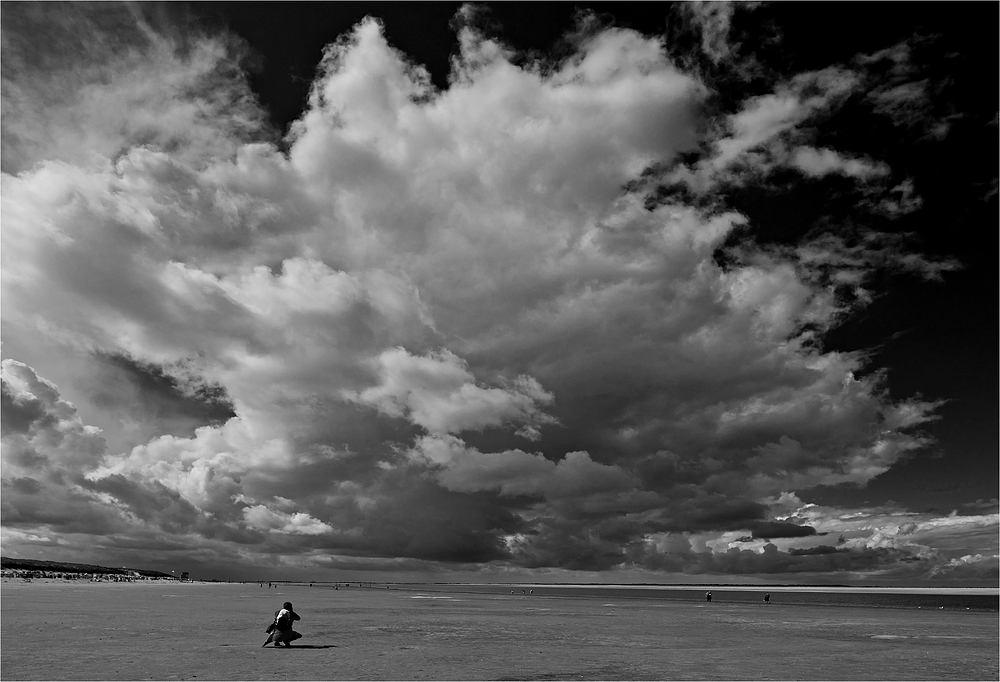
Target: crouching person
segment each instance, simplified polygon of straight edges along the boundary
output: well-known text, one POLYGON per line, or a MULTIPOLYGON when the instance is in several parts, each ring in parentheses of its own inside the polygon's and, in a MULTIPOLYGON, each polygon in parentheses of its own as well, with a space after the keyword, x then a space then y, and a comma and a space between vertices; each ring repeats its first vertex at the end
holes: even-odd
POLYGON ((291 642, 302 637, 300 633, 294 631, 292 626, 294 621, 300 620, 300 616, 294 612, 291 602, 285 602, 280 610, 275 612, 274 620, 268 629, 269 637, 262 646, 266 645, 273 642, 275 647, 280 647, 283 643, 286 648, 291 646, 291 642))

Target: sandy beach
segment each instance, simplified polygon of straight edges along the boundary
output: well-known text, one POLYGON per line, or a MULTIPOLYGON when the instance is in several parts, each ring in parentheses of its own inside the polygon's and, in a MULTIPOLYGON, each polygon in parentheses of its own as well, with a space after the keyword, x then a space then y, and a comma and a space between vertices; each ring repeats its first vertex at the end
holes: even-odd
POLYGON ((996 680, 998 675, 998 617, 990 613, 746 604, 620 601, 511 595, 450 594, 379 588, 265 587, 252 584, 150 583, 130 584, 10 581, 2 583, 2 650, 0 673, 5 680, 252 680, 275 679, 312 680, 564 680, 771 679, 883 680, 936 679, 996 680), (292 650, 261 648, 269 618, 282 601, 292 601, 302 618, 296 627, 304 636, 292 650))

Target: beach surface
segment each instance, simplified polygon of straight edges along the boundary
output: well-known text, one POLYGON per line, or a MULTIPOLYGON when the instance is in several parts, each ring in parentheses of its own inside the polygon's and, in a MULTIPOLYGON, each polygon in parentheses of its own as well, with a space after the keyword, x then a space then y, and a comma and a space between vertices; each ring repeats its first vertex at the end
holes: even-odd
POLYGON ((492 595, 370 587, 284 586, 269 590, 268 585, 156 582, 130 584, 12 580, 3 582, 0 675, 4 680, 593 680, 746 679, 807 680, 997 680, 999 621, 996 613, 961 612, 748 603, 651 602, 528 595, 492 595), (261 648, 268 622, 283 601, 291 601, 302 618, 295 627, 303 636, 291 649, 261 648))

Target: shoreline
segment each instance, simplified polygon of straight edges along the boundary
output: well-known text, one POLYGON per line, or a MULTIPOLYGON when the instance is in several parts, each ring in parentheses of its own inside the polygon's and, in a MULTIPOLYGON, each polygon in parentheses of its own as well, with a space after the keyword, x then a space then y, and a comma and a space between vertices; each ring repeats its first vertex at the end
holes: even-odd
MULTIPOLYGON (((659 585, 646 583, 639 584, 597 583, 550 583, 527 582, 523 583, 383 583, 387 585, 410 586, 424 585, 447 586, 510 587, 589 589, 645 589, 659 591, 682 591, 705 590, 766 592, 851 593, 921 594, 957 594, 990 596, 995 595, 1000 596, 1000 587, 896 587, 866 586, 862 587, 848 586, 793 586, 789 585, 773 586, 764 585, 718 584, 659 585)), ((302 581, 288 581, 297 583, 302 581)))
MULTIPOLYGON (((907 587, 885 586, 804 586, 782 585, 778 586, 730 584, 679 584, 663 585, 646 583, 640 584, 610 583, 542 583, 536 582, 484 583, 411 582, 324 581, 289 579, 278 579, 264 582, 270 582, 277 586, 329 586, 338 585, 345 589, 401 589, 410 590, 425 587, 432 589, 475 587, 487 588, 592 590, 603 589, 615 590, 688 591, 753 592, 833 594, 887 594, 1000 596, 1000 587, 907 587), (364 582, 365 587, 350 587, 364 582)), ((139 585, 253 585, 262 582, 253 580, 242 581, 155 579, 126 581, 61 578, 32 578, 28 581, 18 577, 4 576, 2 583, 33 583, 139 585)))

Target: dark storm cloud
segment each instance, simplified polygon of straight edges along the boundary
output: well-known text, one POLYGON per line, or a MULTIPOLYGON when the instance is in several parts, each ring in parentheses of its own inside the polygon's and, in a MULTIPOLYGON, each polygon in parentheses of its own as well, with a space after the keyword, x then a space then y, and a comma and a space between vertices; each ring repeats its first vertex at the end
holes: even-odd
POLYGON ((754 539, 762 539, 789 538, 810 536, 816 534, 816 530, 810 526, 783 522, 762 522, 754 524, 751 528, 754 539))
POLYGON ((539 568, 557 566, 569 570, 590 570, 603 571, 622 565, 628 558, 621 544, 591 536, 581 536, 577 534, 580 529, 570 524, 563 524, 557 521, 545 526, 544 532, 530 536, 530 543, 518 552, 516 559, 517 565, 527 568, 539 568))
POLYGON ((705 500, 699 500, 699 505, 704 510, 678 519, 678 530, 719 530, 743 527, 746 523, 754 523, 764 518, 767 512, 766 505, 754 501, 719 495, 705 500))
POLYGON ((127 412, 133 419, 158 420, 165 422, 179 421, 191 426, 178 435, 190 435, 196 427, 221 423, 236 415, 232 403, 223 386, 217 383, 209 383, 191 374, 183 364, 169 369, 154 363, 140 361, 122 353, 97 352, 94 357, 101 371, 92 390, 92 399, 97 406, 127 412))
POLYGON ((4 479, 3 484, 4 488, 8 486, 15 492, 30 495, 38 494, 44 489, 44 485, 34 478, 28 477, 17 477, 8 481, 4 479))
POLYGON ((73 485, 45 485, 43 495, 30 491, 25 492, 23 487, 5 486, 0 516, 5 527, 31 529, 42 527, 57 537, 66 534, 81 534, 87 536, 98 536, 127 530, 128 524, 122 521, 115 510, 107 506, 104 502, 73 485))
POLYGON ((147 487, 137 485, 121 476, 113 475, 85 484, 90 490, 107 493, 141 519, 152 523, 168 532, 175 533, 196 527, 203 515, 196 508, 174 491, 155 481, 147 487))
POLYGON ((746 574, 814 573, 864 571, 897 564, 915 558, 897 550, 879 549, 840 550, 816 552, 781 552, 773 545, 765 545, 763 553, 746 550, 731 549, 724 553, 700 558, 699 567, 703 572, 746 574))
POLYGON ((792 548, 788 550, 788 554, 792 556, 806 556, 830 554, 847 551, 832 546, 824 545, 815 547, 798 549, 799 548, 792 548))
POLYGON ((205 513, 202 509, 196 507, 174 490, 156 481, 145 483, 136 482, 119 475, 112 475, 83 483, 83 487, 92 491, 107 494, 126 510, 154 528, 168 534, 194 533, 206 538, 241 544, 260 544, 265 539, 263 534, 205 513))
POLYGON ((377 556, 398 556, 454 563, 483 563, 506 558, 508 554, 501 539, 504 532, 515 532, 524 526, 523 521, 499 504, 489 495, 468 496, 444 491, 432 483, 415 481, 385 496, 363 519, 355 546, 377 556))
POLYGON ((9 391, 6 382, 0 382, 0 405, 3 417, 1 426, 3 435, 15 433, 27 433, 35 422, 44 418, 46 414, 43 404, 39 400, 25 399, 16 401, 9 391))
POLYGON ((8 410, 13 421, 3 432, 4 475, 42 473, 57 478, 65 475, 78 475, 97 466, 105 451, 105 441, 100 435, 100 430, 84 424, 77 414, 74 406, 61 398, 59 391, 54 385, 39 376, 28 366, 8 359, 3 361, 3 420, 6 425, 8 410))
POLYGON ((685 550, 662 553, 649 551, 648 545, 636 546, 630 552, 630 557, 638 565, 653 569, 698 574, 760 574, 765 575, 797 573, 819 574, 877 570, 897 566, 902 562, 913 560, 924 561, 905 551, 885 548, 836 549, 827 547, 799 550, 782 551, 772 544, 765 544, 760 552, 733 548, 723 552, 695 552, 685 550))

